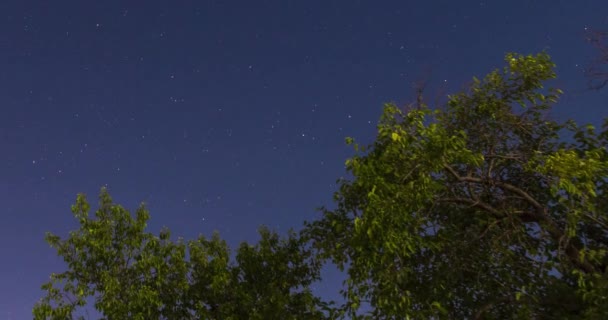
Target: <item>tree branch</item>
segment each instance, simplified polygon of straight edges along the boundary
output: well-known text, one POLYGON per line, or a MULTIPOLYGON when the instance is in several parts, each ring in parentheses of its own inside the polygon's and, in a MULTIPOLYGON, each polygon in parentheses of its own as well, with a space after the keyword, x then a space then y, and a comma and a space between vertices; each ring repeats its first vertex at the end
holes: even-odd
POLYGON ((474 319, 476 320, 483 319, 483 314, 487 312, 488 310, 494 306, 499 303, 503 303, 512 302, 513 298, 511 297, 504 297, 499 299, 498 299, 485 304, 476 312, 473 318, 474 319))
MULTIPOLYGON (((539 224, 544 224, 546 229, 555 242, 561 243, 566 236, 556 222, 548 216, 547 209, 543 206, 525 191, 511 184, 500 181, 483 179, 470 176, 460 176, 452 167, 447 164, 444 164, 444 168, 460 182, 466 182, 482 184, 491 184, 493 185, 514 193, 520 196, 535 208, 535 212, 530 213, 532 218, 539 224)), ((586 273, 592 273, 597 271, 593 265, 586 261, 582 261, 579 249, 575 247, 572 243, 568 243, 564 250, 567 256, 572 263, 586 273)))
POLYGON ((544 207, 526 192, 519 188, 513 185, 500 181, 484 179, 474 177, 470 176, 461 176, 452 168, 446 164, 443 166, 458 180, 462 182, 470 182, 484 184, 491 184, 512 192, 517 194, 523 198, 536 208, 544 211, 544 207))
POLYGON ((442 198, 437 200, 441 202, 445 202, 460 203, 470 205, 470 207, 477 207, 482 209, 492 214, 497 218, 503 218, 505 215, 488 204, 480 201, 475 201, 471 199, 465 198, 442 198))

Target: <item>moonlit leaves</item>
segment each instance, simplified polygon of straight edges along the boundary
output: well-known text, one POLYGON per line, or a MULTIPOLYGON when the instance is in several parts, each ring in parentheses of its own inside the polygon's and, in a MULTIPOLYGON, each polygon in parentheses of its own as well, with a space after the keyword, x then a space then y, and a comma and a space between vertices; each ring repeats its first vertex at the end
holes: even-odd
POLYGON ((561 94, 561 90, 543 89, 543 83, 555 77, 554 65, 546 54, 528 56, 507 54, 505 68, 491 72, 482 79, 474 79, 468 91, 451 95, 445 108, 432 109, 425 106, 404 110, 392 104, 386 104, 379 123, 376 141, 364 150, 355 144, 355 155, 346 162, 352 180, 341 180, 340 190, 336 194, 337 210, 324 210, 323 219, 308 224, 306 231, 322 254, 329 257, 348 272, 343 310, 353 317, 357 315, 362 297, 369 298, 373 310, 369 315, 373 318, 508 318, 567 317, 568 313, 604 316, 608 287, 604 273, 607 250, 603 236, 608 232, 607 203, 600 195, 608 194, 607 151, 608 131, 597 135, 591 130, 580 130, 570 123, 556 123, 544 115, 561 94), (574 130, 576 143, 560 142, 561 130, 574 130), (578 276, 578 286, 563 279, 578 276), (565 277, 557 278, 548 270, 557 270, 565 277), (566 307, 563 301, 576 301, 574 307, 566 307))
POLYGON ((392 132, 391 135, 391 139, 394 141, 398 141, 402 138, 401 137, 398 133, 394 132, 392 132))
POLYGON ((311 254, 292 231, 284 238, 265 228, 260 229, 261 241, 254 245, 244 244, 236 250, 236 259, 231 259, 231 253, 226 243, 215 232, 210 239, 201 236, 194 241, 172 240, 170 231, 165 228, 157 236, 144 230, 150 215, 143 204, 136 211, 134 216, 112 200, 104 188, 100 194, 100 203, 93 219, 88 214, 90 207, 84 195, 79 195, 72 210, 80 225, 79 229, 70 232, 65 240, 48 232, 46 240, 67 263, 68 271, 51 275, 50 281, 42 286, 46 294, 33 309, 34 319, 70 319, 75 311, 93 297, 95 309, 107 318, 120 319, 326 319, 330 305, 312 294, 309 286, 319 275, 320 265, 311 259, 311 254))

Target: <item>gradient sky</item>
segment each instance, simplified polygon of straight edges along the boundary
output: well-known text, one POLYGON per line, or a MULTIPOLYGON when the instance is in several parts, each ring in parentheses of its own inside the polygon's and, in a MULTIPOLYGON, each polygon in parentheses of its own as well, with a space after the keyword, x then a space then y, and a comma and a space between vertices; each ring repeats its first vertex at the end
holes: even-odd
MULTIPOLYGON (((257 239, 257 225, 264 224, 283 232, 318 216, 315 208, 331 204, 336 179, 345 174, 344 161, 353 151, 343 143, 347 135, 363 142, 372 142, 383 103, 393 101, 402 104, 413 101, 415 82, 427 81, 426 101, 430 104, 459 89, 474 76, 481 76, 502 65, 505 52, 536 53, 546 49, 558 66, 557 86, 567 92, 552 114, 557 118, 596 123, 607 114, 608 91, 588 91, 583 71, 595 54, 585 40, 585 28, 608 29, 608 5, 605 0, 471 1, 328 1, 85 1, 4 0, 0 2, 0 202, 0 319, 31 319, 31 306, 43 295, 39 288, 51 273, 65 270, 61 261, 42 239, 47 230, 63 235, 77 226, 69 209, 79 191, 86 193, 95 204, 99 189, 106 184, 115 200, 132 210, 143 200, 151 211, 150 231, 156 232, 165 224, 178 236, 190 238, 217 230, 232 245, 257 239)), ((328 297, 338 291, 331 279, 317 288, 328 297)))

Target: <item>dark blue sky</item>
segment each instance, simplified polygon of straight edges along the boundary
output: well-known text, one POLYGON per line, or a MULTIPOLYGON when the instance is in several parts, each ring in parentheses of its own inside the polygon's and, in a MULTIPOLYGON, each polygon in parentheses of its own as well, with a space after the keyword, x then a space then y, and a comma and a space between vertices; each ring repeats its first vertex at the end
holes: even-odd
MULTIPOLYGON (((558 65, 559 78, 555 83, 567 93, 552 114, 561 119, 573 117, 580 122, 595 122, 606 115, 608 92, 587 91, 583 70, 593 58, 593 50, 584 40, 585 28, 608 29, 608 5, 605 0, 545 1, 278 1, 2 1, 0 5, 0 213, 0 319, 30 319, 32 305, 43 293, 38 289, 51 272, 64 270, 61 261, 42 239, 47 230, 63 235, 77 227, 69 209, 77 193, 85 192, 94 203, 100 187, 107 184, 114 199, 132 210, 141 201, 147 202, 152 216, 149 229, 156 232, 165 224, 177 235, 188 238, 218 230, 232 245, 256 239, 256 227, 262 223, 283 232, 317 216, 316 207, 330 205, 336 179, 344 174, 344 161, 353 152, 343 143, 346 135, 371 143, 383 102, 394 101, 402 104, 413 100, 413 83, 427 78, 427 103, 460 89, 469 80, 501 66, 505 52, 535 53, 546 49, 558 65)), ((328 295, 337 290, 334 285, 321 285, 319 290, 328 295)))

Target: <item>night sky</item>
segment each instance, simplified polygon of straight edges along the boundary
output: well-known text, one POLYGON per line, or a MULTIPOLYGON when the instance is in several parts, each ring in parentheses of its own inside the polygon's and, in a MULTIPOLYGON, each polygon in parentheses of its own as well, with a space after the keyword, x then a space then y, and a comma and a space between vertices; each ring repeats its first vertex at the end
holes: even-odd
MULTIPOLYGON (((589 91, 583 72, 594 56, 594 49, 584 41, 586 28, 608 29, 608 3, 604 0, 546 1, 345 1, 52 1, 2 0, 0 10, 0 319, 30 319, 32 305, 44 294, 39 288, 51 273, 65 270, 64 265, 44 240, 46 230, 62 235, 78 227, 69 209, 78 192, 84 192, 95 205, 100 187, 107 186, 115 201, 133 210, 143 200, 151 211, 150 231, 157 232, 164 225, 186 239, 217 230, 232 245, 257 239, 257 226, 264 224, 282 232, 319 216, 316 207, 330 206, 336 180, 345 174, 344 162, 353 152, 343 141, 348 135, 364 143, 372 142, 383 103, 393 101, 403 105, 414 100, 416 83, 426 82, 425 101, 431 105, 445 100, 445 95, 460 90, 474 76, 481 76, 502 65, 505 52, 536 53, 546 49, 558 66, 558 79, 553 83, 567 92, 552 114, 557 118, 596 123, 607 114, 608 90, 589 91)), ((338 273, 329 271, 329 282, 316 288, 325 296, 335 297, 338 273)))

